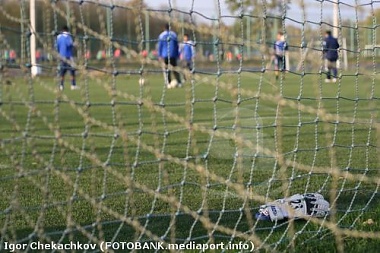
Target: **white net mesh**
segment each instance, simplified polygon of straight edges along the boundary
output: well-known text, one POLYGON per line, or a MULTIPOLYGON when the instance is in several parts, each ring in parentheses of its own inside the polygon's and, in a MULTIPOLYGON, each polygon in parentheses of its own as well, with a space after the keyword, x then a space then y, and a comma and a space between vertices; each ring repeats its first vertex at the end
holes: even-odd
POLYGON ((2 1, 0 8, 0 50, 1 54, 0 91, 0 250, 22 252, 40 251, 65 252, 133 251, 145 244, 147 251, 177 251, 191 249, 198 252, 206 247, 217 252, 261 250, 276 251, 300 251, 376 252, 380 239, 378 199, 380 126, 378 122, 379 94, 377 71, 378 45, 376 34, 379 2, 373 1, 301 1, 295 4, 284 1, 229 1, 210 4, 216 14, 200 8, 197 0, 177 4, 172 0, 160 7, 140 1, 42 1, 36 1, 36 29, 29 30, 29 1, 2 1), (187 32, 194 42, 197 54, 191 71, 181 67, 176 68, 186 80, 181 88, 167 89, 155 49, 158 36, 166 22, 181 38, 187 32), (275 199, 311 192, 321 193, 331 204, 330 215, 320 218, 291 219, 277 222, 261 221, 254 219, 260 205, 275 199), (58 89, 56 39, 61 27, 67 23, 75 42, 75 63, 79 90, 71 90, 67 76, 63 92, 58 89), (324 83, 325 76, 322 46, 325 30, 337 31, 340 48, 339 76, 336 83, 324 83), (289 49, 287 71, 280 72, 277 81, 271 58, 271 50, 278 30, 285 34, 289 49), (37 65, 31 66, 30 56, 32 35, 37 39, 37 65), (30 67, 37 67, 39 75, 31 77, 30 67), (337 18, 334 22, 332 10, 336 7, 337 18))

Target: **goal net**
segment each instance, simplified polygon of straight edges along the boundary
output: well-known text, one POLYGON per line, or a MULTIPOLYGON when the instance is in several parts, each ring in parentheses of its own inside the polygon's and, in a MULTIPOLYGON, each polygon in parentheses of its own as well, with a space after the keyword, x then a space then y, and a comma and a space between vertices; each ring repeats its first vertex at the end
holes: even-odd
POLYGON ((293 3, 286 1, 163 1, 159 3, 155 1, 37 0, 33 9, 30 1, 3 1, 0 6, 0 252, 30 252, 34 251, 63 252, 192 251, 241 252, 266 250, 270 252, 296 251, 375 252, 380 242, 379 173, 380 142, 379 107, 377 18, 380 14, 380 4, 375 1, 318 1, 306 0, 293 3), (306 193, 320 193, 329 204, 328 214, 322 217, 304 216, 300 219, 257 220, 260 206, 278 199, 306 193), (187 33, 195 53, 190 70, 183 55, 177 66, 165 66, 157 51, 158 38, 165 24, 177 34, 179 43, 187 33), (66 24, 74 42, 74 59, 69 70, 75 69, 77 89, 70 90, 70 70, 66 73, 63 89, 58 89, 61 82, 62 63, 56 49, 56 40, 66 24), (341 60, 335 82, 325 83, 326 73, 323 45, 326 30, 331 30, 340 45, 338 53, 341 60), (277 71, 272 55, 277 32, 282 32, 288 46, 285 70, 277 71), (173 88, 168 84, 166 74, 173 71, 180 74, 179 86, 173 88))

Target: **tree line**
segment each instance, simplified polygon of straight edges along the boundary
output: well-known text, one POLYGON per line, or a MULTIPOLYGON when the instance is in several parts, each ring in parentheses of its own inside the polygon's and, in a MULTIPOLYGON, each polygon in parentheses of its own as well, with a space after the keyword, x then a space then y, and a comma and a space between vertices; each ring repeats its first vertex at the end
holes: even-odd
MULTIPOLYGON (((171 25, 179 34, 188 33, 195 36, 202 50, 216 53, 216 49, 221 50, 229 50, 230 45, 244 43, 244 54, 247 49, 248 40, 253 51, 268 50, 273 42, 276 31, 282 30, 289 34, 289 44, 299 46, 301 39, 308 39, 319 34, 322 29, 290 25, 284 26, 283 14, 290 8, 290 1, 271 0, 266 2, 265 7, 259 0, 244 0, 239 2, 234 0, 225 0, 232 14, 238 15, 243 11, 245 16, 240 19, 235 19, 235 23, 229 24, 211 22, 207 23, 198 23, 196 19, 188 13, 182 13, 178 11, 152 11, 142 0, 118 1, 113 1, 114 6, 109 6, 109 1, 94 1, 90 0, 78 1, 64 1, 36 0, 36 30, 40 37, 38 47, 47 47, 51 48, 54 44, 54 37, 64 24, 68 24, 74 36, 79 39, 84 37, 85 31, 80 24, 102 35, 112 36, 112 39, 136 51, 146 48, 154 49, 156 39, 161 31, 164 24, 171 20, 171 25), (231 41, 227 34, 239 39, 241 41, 231 41), (215 47, 215 40, 218 40, 218 48, 215 47)), ((0 43, 2 48, 14 48, 18 51, 23 47, 22 43, 26 41, 26 35, 28 31, 29 1, 23 0, 18 1, 8 0, 2 0, 0 8, 0 43), (25 39, 21 39, 24 35, 25 39)), ((380 44, 380 38, 376 37, 377 20, 380 20, 380 10, 376 10, 358 23, 358 29, 350 19, 341 20, 341 36, 347 38, 348 49, 364 48, 366 44, 380 44)), ((107 49, 105 44, 97 36, 89 37, 87 48, 94 52, 107 49)))

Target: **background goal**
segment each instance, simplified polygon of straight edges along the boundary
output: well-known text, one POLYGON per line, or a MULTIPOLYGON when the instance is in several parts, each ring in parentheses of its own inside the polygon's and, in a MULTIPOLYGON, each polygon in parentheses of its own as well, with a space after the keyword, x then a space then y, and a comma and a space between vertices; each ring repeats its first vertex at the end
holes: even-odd
MULTIPOLYGON (((379 97, 377 18, 380 14, 380 4, 376 1, 318 1, 306 0, 293 3, 286 1, 214 1, 210 5, 197 0, 162 2, 161 6, 155 1, 97 1, 93 0, 69 1, 3 1, 0 6, 0 234, 0 251, 10 251, 9 244, 28 245, 18 252, 32 252, 32 242, 67 244, 71 242, 97 245, 82 251, 99 253, 103 242, 159 242, 166 247, 170 244, 230 244, 233 249, 218 249, 214 251, 232 252, 245 251, 239 244, 254 245, 254 250, 308 252, 376 252, 380 241, 379 217, 380 153, 379 97), (181 37, 187 32, 195 43, 196 55, 193 71, 177 68, 186 79, 182 88, 168 89, 165 84, 156 51, 157 38, 166 22, 181 37), (254 216, 260 205, 275 199, 309 192, 319 192, 331 203, 331 214, 324 218, 275 222, 257 221, 254 216), (68 24, 75 42, 75 58, 79 90, 58 90, 56 38, 62 26, 68 24), (337 83, 324 83, 325 76, 322 49, 323 36, 326 30, 333 30, 341 45, 339 54, 345 62, 340 68, 337 83), (289 69, 276 80, 270 58, 275 36, 278 31, 284 32, 289 46, 289 69), (144 78, 144 85, 139 84, 139 78, 144 78)), ((122 248, 109 246, 109 252, 118 251, 122 248)), ((45 251, 68 252, 63 249, 45 251)))

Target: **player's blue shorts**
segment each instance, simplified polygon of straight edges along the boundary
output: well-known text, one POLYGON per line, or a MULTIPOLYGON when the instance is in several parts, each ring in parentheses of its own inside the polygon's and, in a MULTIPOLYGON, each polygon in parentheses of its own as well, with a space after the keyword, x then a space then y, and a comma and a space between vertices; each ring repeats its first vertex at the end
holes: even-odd
POLYGON ((59 74, 61 77, 65 75, 67 71, 70 71, 70 74, 73 76, 75 76, 75 68, 74 68, 67 62, 71 59, 67 59, 66 61, 61 60, 60 63, 59 74))
POLYGON ((285 71, 286 69, 286 65, 285 56, 280 56, 276 55, 274 61, 276 69, 277 70, 281 71, 285 71))

